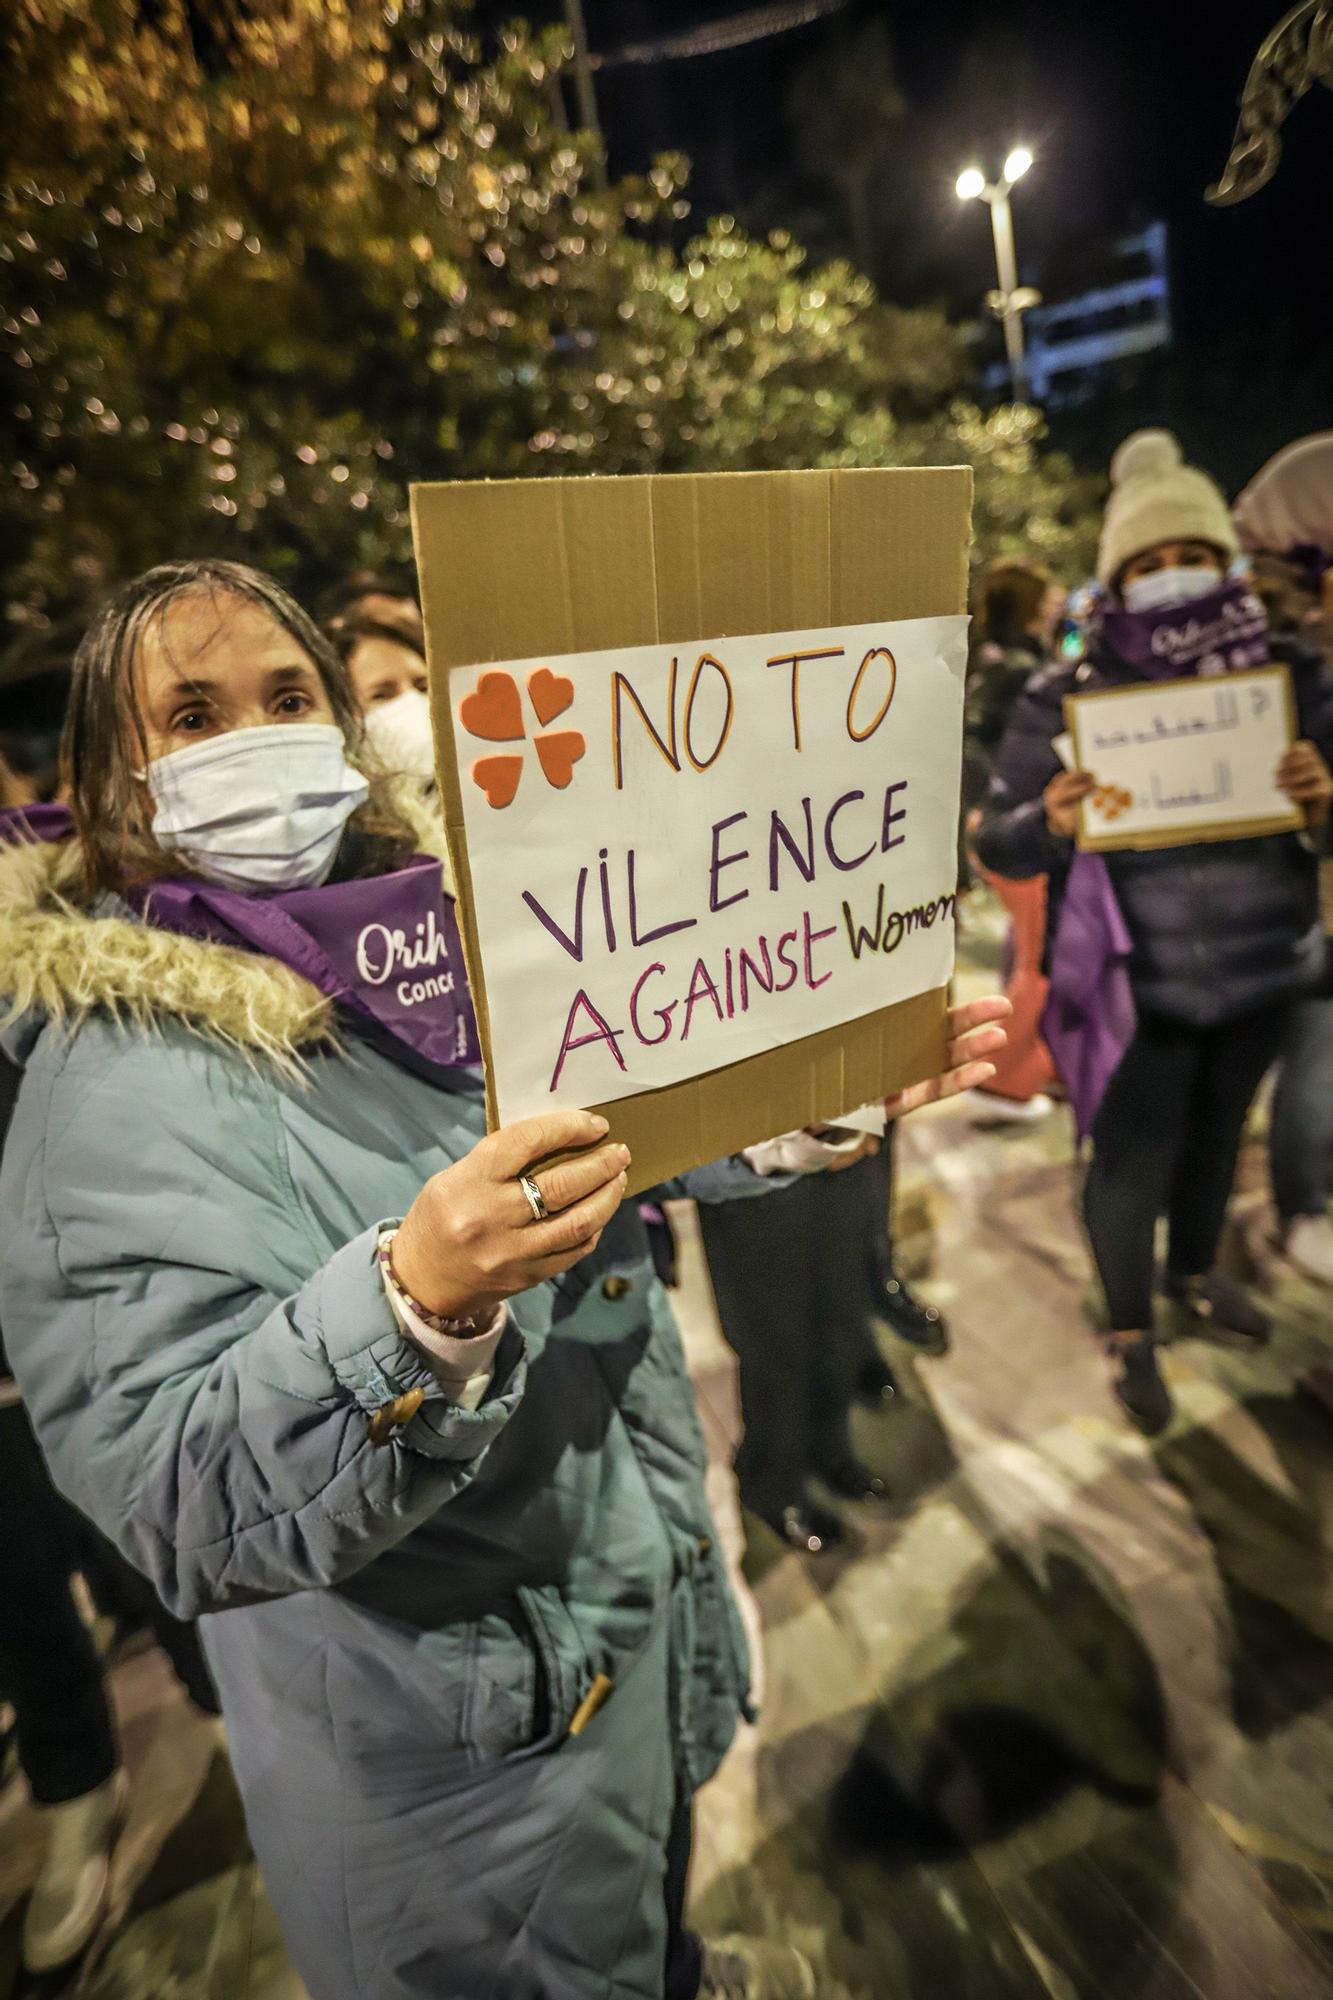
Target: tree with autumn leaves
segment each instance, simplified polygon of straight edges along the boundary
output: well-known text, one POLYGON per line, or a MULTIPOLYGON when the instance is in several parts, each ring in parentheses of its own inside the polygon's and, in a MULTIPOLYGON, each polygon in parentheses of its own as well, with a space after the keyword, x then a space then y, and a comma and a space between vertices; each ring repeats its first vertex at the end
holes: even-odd
POLYGON ((1025 548, 1067 568, 1086 557, 1089 525, 1082 489, 1063 460, 1041 455, 1037 413, 1008 408, 986 415, 963 398, 960 342, 938 314, 893 309, 845 262, 815 268, 789 238, 753 239, 723 216, 688 238, 685 163, 664 158, 646 176, 599 188, 588 136, 568 131, 560 93, 564 36, 515 26, 486 48, 469 30, 463 0, 157 0, 13 0, 0 83, 0 582, 11 631, 84 609, 106 585, 162 557, 207 552, 253 561, 307 592, 352 567, 408 557, 407 481, 523 474, 970 461, 977 471, 979 545, 987 552, 1025 548))

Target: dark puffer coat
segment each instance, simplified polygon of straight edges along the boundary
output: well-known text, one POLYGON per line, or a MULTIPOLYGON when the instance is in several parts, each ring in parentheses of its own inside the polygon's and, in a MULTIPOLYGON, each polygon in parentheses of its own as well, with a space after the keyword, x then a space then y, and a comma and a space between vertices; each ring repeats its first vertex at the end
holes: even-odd
MULTIPOLYGON (((1322 957, 1316 854, 1300 836, 1288 834, 1140 852, 1109 853, 1106 860, 1135 947, 1129 970, 1140 1009, 1205 1026, 1227 1021, 1310 990, 1319 977, 1322 957)), ((1056 663, 1035 676, 1019 699, 995 761, 974 845, 983 863, 1000 875, 1022 878, 1048 873, 1052 881, 1049 937, 1053 937, 1074 845, 1050 834, 1041 795, 1062 766, 1052 742, 1064 729, 1064 697, 1124 685, 1136 676, 1117 656, 1104 652, 1075 663, 1056 663)), ((1291 670, 1301 731, 1333 763, 1333 680, 1318 657, 1302 648, 1275 642, 1272 653, 1291 670)))

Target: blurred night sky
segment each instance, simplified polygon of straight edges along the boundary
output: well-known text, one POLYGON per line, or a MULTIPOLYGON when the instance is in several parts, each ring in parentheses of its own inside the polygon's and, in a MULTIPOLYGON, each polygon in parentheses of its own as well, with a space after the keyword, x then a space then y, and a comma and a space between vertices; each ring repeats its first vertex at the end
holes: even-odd
MULTIPOLYGON (((692 158, 695 215, 728 208, 753 228, 788 227, 817 253, 851 251, 845 211, 834 188, 800 165, 801 94, 833 51, 886 29, 904 105, 874 180, 875 275, 886 298, 900 304, 941 303, 956 315, 973 313, 994 276, 985 210, 954 197, 956 174, 975 159, 994 173, 1014 140, 1031 144, 1038 163, 1014 199, 1021 275, 1052 290, 1095 263, 1104 239, 1158 216, 1170 225, 1177 376, 1140 385, 1140 406, 1120 405, 1107 413, 1108 437, 1121 420, 1180 420, 1188 442, 1235 483, 1292 434, 1333 420, 1333 368, 1328 331, 1333 295, 1329 191, 1333 181, 1333 98, 1317 88, 1298 105, 1285 127, 1284 155, 1274 183, 1236 208, 1215 209, 1203 199, 1229 153, 1239 95, 1256 48, 1281 15, 1281 0, 1224 0, 1214 6, 1159 0, 923 0, 893 8, 880 0, 855 0, 827 19, 728 53, 600 71, 596 85, 614 171, 639 168, 661 149, 681 149, 692 158)), ((737 14, 746 0, 584 0, 591 48, 606 52, 737 14)), ((529 19, 560 19, 560 0, 528 0, 529 19)), ((487 3, 482 17, 498 20, 515 9, 487 3)))

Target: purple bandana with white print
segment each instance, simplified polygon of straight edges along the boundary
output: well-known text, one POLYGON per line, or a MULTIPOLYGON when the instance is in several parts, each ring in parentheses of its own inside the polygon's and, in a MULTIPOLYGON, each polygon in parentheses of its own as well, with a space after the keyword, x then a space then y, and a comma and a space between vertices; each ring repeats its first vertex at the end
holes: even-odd
MULTIPOLYGON (((252 896, 197 880, 174 879, 137 887, 127 898, 144 920, 159 929, 264 954, 289 966, 344 1010, 345 1020, 390 1056, 427 1070, 474 1068, 481 1063, 480 1038, 469 989, 453 899, 444 893, 441 862, 419 855, 391 874, 307 889, 252 896)), ((0 812, 0 840, 58 842, 73 837, 74 822, 67 808, 53 803, 0 812)))
POLYGON ((136 891, 131 899, 147 921, 160 928, 260 951, 288 965, 354 1016, 390 1054, 398 1043, 432 1068, 473 1067, 481 1061, 480 1039, 469 990, 453 900, 444 894, 440 861, 422 856, 390 874, 273 895, 250 896, 197 881, 167 880, 136 891))
POLYGON ((1146 612, 1132 612, 1108 604, 1094 613, 1089 630, 1090 649, 1105 648, 1143 679, 1160 680, 1213 677, 1269 663, 1269 625, 1261 602, 1247 583, 1238 580, 1222 583, 1216 590, 1181 604, 1146 612))

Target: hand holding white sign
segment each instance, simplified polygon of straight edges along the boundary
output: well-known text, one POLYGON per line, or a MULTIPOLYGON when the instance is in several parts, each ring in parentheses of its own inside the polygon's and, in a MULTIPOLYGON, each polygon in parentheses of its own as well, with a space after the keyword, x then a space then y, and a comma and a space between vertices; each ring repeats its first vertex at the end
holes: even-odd
POLYGON ((1318 805, 1319 775, 1303 754, 1292 763, 1295 711, 1291 680, 1285 667, 1266 668, 1167 682, 1148 680, 1066 699, 1066 715, 1073 739, 1077 770, 1053 779, 1057 817, 1076 789, 1075 780, 1090 773, 1095 781, 1079 804, 1079 845, 1092 849, 1145 848, 1252 837, 1300 828, 1307 800, 1296 801, 1290 787, 1296 784, 1318 805))
POLYGON ((1333 801, 1333 775, 1317 746, 1307 739, 1300 739, 1287 750, 1278 767, 1276 778, 1277 786, 1292 802, 1303 809, 1310 826, 1321 826, 1327 818, 1333 801))
POLYGON ((1048 828, 1056 838, 1073 839, 1078 831, 1081 803, 1096 790, 1097 780, 1090 772, 1079 770, 1062 770, 1047 786, 1042 797, 1048 828))

